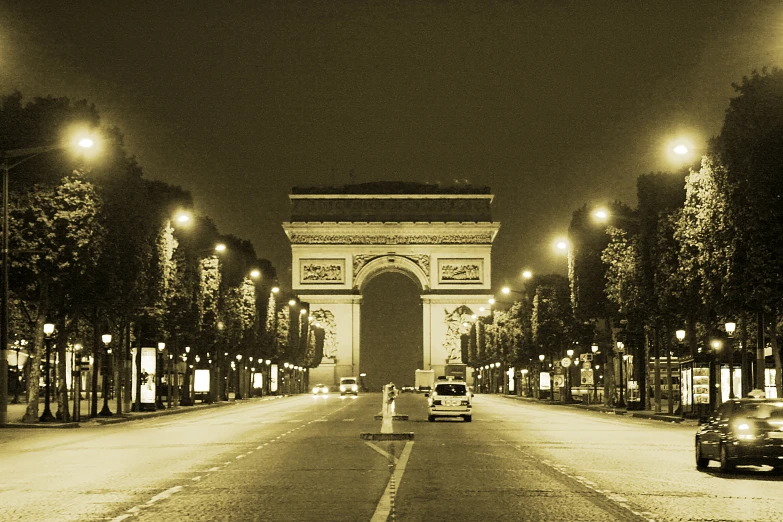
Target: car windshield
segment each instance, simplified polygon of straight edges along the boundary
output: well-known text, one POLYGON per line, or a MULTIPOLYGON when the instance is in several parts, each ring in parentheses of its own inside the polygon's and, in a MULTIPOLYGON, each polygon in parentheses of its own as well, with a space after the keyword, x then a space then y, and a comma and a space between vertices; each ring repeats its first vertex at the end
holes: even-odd
POLYGON ((355 384, 356 382, 356 380, 354 379, 342 379, 342 384, 355 384))
POLYGON ((466 386, 463 384, 439 384, 436 388, 436 392, 438 395, 451 396, 457 396, 466 395, 466 386))
POLYGON ((747 418, 766 419, 773 417, 779 419, 783 419, 783 402, 760 402, 756 403, 740 403, 736 411, 738 413, 747 418))

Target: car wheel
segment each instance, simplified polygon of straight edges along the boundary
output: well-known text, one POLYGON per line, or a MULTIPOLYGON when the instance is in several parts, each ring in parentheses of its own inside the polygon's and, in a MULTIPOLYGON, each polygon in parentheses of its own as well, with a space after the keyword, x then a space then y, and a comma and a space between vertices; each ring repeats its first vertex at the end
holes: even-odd
POLYGON ((723 472, 732 472, 735 468, 735 463, 729 459, 727 450, 725 445, 720 445, 720 470, 723 472))
POLYGON ((695 445, 695 449, 696 465, 697 469, 703 469, 708 467, 709 462, 708 458, 703 457, 701 444, 698 440, 695 445))
POLYGON ((464 416, 463 418, 465 422, 471 422, 472 420, 472 416, 468 415, 469 416, 464 416))
POLYGON ((434 422, 435 418, 433 415, 428 415, 428 421, 430 422, 434 422))

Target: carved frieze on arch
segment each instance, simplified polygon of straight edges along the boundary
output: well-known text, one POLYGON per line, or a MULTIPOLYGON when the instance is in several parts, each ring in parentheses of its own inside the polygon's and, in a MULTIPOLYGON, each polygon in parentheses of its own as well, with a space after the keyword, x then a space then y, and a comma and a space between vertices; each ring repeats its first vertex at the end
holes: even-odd
POLYGON ((423 291, 428 291, 430 287, 430 260, 428 255, 404 255, 392 254, 372 255, 358 254, 353 257, 353 288, 363 291, 368 282, 377 275, 387 272, 393 272, 402 273, 418 284, 423 291))

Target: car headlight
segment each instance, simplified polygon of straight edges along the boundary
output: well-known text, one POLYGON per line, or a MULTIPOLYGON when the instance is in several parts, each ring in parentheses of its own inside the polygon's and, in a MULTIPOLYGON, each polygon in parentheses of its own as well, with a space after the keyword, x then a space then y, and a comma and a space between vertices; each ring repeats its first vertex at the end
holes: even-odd
POLYGON ((754 429, 749 423, 742 422, 735 425, 734 436, 739 440, 755 440, 757 436, 754 429))
POLYGON ((315 394, 316 393, 318 393, 318 388, 313 388, 312 392, 315 394))
POLYGON ((352 385, 351 389, 353 390, 351 391, 357 391, 358 389, 357 385, 352 385))
POLYGON ((340 387, 340 391, 342 392, 346 391, 346 389, 344 385, 341 385, 340 387))

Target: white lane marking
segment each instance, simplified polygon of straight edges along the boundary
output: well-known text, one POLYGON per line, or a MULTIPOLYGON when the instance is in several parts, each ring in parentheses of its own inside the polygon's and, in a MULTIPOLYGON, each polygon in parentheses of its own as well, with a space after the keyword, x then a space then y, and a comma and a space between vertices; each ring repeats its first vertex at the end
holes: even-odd
POLYGON ((198 477, 193 477, 191 480, 195 482, 196 481, 200 481, 202 477, 200 476, 196 476, 198 477))
POLYGON ((145 505, 150 505, 155 502, 165 499, 176 493, 182 489, 182 486, 175 486, 166 490, 151 498, 145 505))
POLYGON ((392 475, 371 519, 371 522, 386 522, 391 512, 391 498, 393 483, 395 488, 399 488, 404 471, 410 454, 412 450, 413 441, 407 441, 392 475))
POLYGON ((260 445, 256 447, 256 450, 258 450, 262 449, 263 445, 260 445))
POLYGON ((244 455, 239 455, 234 458, 237 460, 244 458, 246 455, 242 454, 244 455))
POLYGON ((344 422, 353 422, 356 420, 353 418, 346 418, 341 420, 344 422))
MULTIPOLYGON (((657 515, 649 511, 641 512, 637 511, 630 506, 626 498, 609 490, 600 489, 595 483, 588 480, 581 476, 570 473, 567 467, 563 465, 557 464, 546 459, 542 459, 539 461, 565 476, 577 481, 585 487, 602 495, 607 499, 636 515, 648 519, 649 522, 656 522, 657 515)), ((514 446, 518 451, 531 458, 536 458, 527 452, 525 452, 520 446, 514 446)))
POLYGON ((207 470, 210 472, 218 471, 219 469, 219 467, 214 467, 207 470))
POLYGON ((132 516, 131 514, 123 514, 111 520, 111 522, 120 522, 132 516))
POLYGON ((380 448, 374 444, 368 441, 365 441, 366 446, 367 445, 374 450, 382 455, 388 460, 393 460, 395 464, 399 461, 399 459, 391 455, 391 454, 380 448))
POLYGON ((233 461, 228 461, 224 463, 224 467, 226 465, 230 465, 232 462, 233 461))

